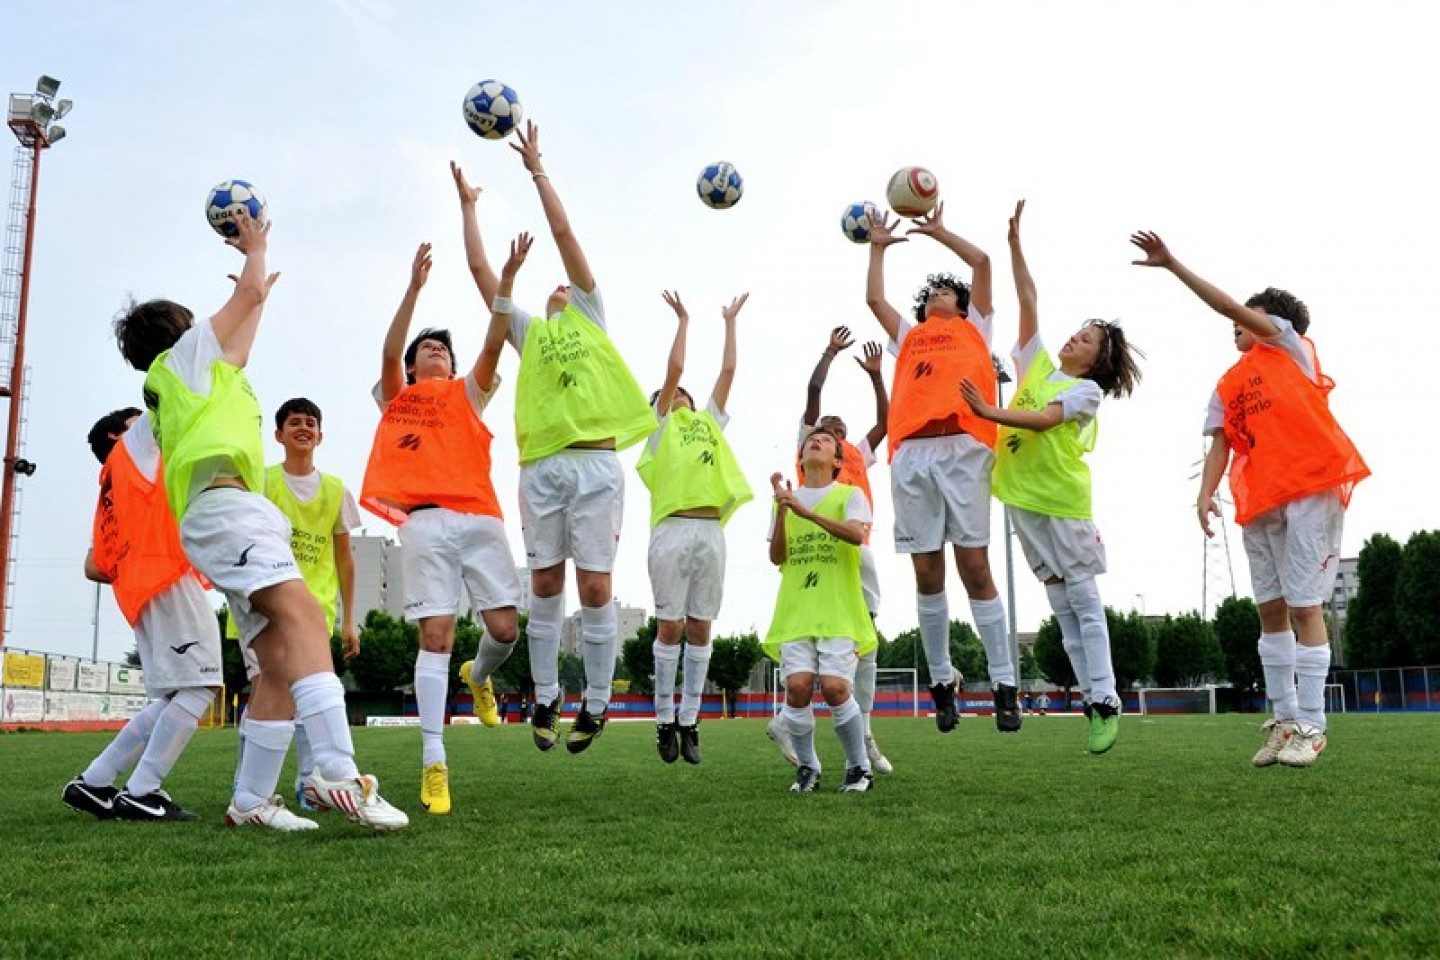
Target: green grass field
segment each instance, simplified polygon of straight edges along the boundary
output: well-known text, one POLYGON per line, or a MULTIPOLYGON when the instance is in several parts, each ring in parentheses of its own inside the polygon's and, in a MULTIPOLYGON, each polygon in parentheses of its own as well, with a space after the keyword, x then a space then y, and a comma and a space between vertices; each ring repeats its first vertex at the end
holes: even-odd
POLYGON ((102 746, 109 734, 0 734, 0 957, 331 957, 862 956, 1216 956, 1241 957, 1422 956, 1440 954, 1440 765, 1435 752, 1440 716, 1342 716, 1332 720, 1329 749, 1313 770, 1251 769, 1258 717, 1221 717, 1125 718, 1118 748, 1103 758, 1084 754, 1081 722, 1067 718, 1029 718, 1019 736, 1000 736, 988 719, 964 718, 958 731, 942 738, 928 720, 878 720, 875 731, 897 769, 867 795, 838 795, 842 763, 828 719, 817 730, 826 777, 819 795, 788 795, 790 772, 755 721, 712 721, 703 726, 704 765, 660 764, 649 723, 614 724, 587 755, 538 754, 525 728, 452 728, 447 734, 456 812, 442 819, 418 812, 419 733, 413 729, 356 730, 363 768, 380 776, 386 796, 412 814, 410 829, 375 836, 328 813, 319 831, 299 836, 227 830, 222 826, 236 744, 232 731, 200 731, 166 786, 205 819, 194 826, 98 822, 72 812, 57 800, 61 787, 102 746))

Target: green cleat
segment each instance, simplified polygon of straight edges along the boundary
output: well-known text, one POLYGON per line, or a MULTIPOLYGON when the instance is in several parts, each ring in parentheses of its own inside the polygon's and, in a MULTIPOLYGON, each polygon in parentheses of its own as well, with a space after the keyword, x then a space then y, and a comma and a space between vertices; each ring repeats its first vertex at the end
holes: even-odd
POLYGON ((1087 745, 1088 751, 1093 754, 1102 754, 1112 748, 1117 739, 1121 709, 1119 705, 1101 701, 1087 705, 1086 711, 1089 718, 1089 727, 1087 745))
POLYGON ((606 722, 606 712, 602 711, 598 716, 592 716, 587 706, 583 706, 567 734, 566 744, 567 750, 573 754, 578 754, 586 750, 602 733, 606 722))

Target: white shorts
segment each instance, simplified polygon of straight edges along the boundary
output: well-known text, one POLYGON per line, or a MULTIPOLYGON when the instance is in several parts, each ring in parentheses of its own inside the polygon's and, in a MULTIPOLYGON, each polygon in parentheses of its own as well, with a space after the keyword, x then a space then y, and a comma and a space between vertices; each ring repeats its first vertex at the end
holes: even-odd
POLYGON ((473 610, 484 611, 520 605, 521 587, 502 521, 494 516, 461 513, 439 507, 412 511, 398 530, 402 551, 404 617, 411 621, 459 613, 462 588, 468 591, 473 610))
POLYGON ((613 569, 623 514, 624 473, 614 450, 583 450, 569 448, 520 467, 519 502, 528 566, 533 570, 550 568, 570 558, 578 569, 594 572, 608 572, 613 569))
POLYGON ((207 489, 192 499, 180 527, 182 546, 189 560, 225 597, 243 649, 269 622, 248 600, 256 592, 280 583, 303 578, 290 549, 291 524, 281 511, 263 495, 236 488, 222 487, 207 489))
POLYGON ((1048 516, 1020 508, 1010 507, 1011 518, 1027 562, 1041 583, 1054 577, 1069 581, 1096 577, 1106 572, 1106 550, 1099 533, 1092 521, 1048 516))
POLYGON ((806 673, 840 678, 853 683, 858 663, 855 640, 845 637, 807 638, 783 643, 780 648, 781 682, 795 674, 806 673))
POLYGON ((1328 491, 1283 504, 1252 519, 1243 529, 1243 541, 1249 561, 1253 592, 1257 604, 1283 598, 1289 607, 1317 606, 1331 598, 1338 570, 1344 519, 1344 508, 1337 493, 1328 491))
POLYGON ((867 610, 873 619, 879 614, 881 597, 879 579, 874 554, 868 544, 861 544, 860 549, 860 574, 861 584, 867 610))
POLYGON ((892 499, 895 514, 894 535, 896 551, 901 554, 931 553, 942 549, 947 543, 965 547, 986 547, 990 541, 991 472, 994 461, 993 451, 967 433, 940 437, 911 439, 902 442, 891 464, 892 499))
POLYGON ((155 596, 142 608, 134 632, 148 696, 153 698, 165 696, 180 689, 218 687, 223 684, 221 644, 217 616, 198 580, 188 574, 175 584, 155 596))
POLYGON ((677 621, 688 618, 713 622, 721 607, 726 559, 726 545, 720 520, 671 516, 661 520, 651 533, 648 555, 648 563, 657 620, 677 621))

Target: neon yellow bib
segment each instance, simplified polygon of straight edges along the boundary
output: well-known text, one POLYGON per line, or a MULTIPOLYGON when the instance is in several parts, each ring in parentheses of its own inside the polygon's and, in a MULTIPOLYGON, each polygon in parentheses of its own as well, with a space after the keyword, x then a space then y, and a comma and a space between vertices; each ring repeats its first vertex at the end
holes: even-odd
MULTIPOLYGON (((860 655, 877 647, 877 637, 865 603, 860 577, 860 547, 844 542, 813 523, 787 512, 785 519, 786 554, 774 617, 762 645, 767 655, 778 661, 782 643, 807 638, 849 637, 855 640, 860 655)), ((848 500, 856 488, 838 483, 813 510, 817 515, 844 522, 848 500)))
POLYGON ((550 455, 575 443, 613 438, 618 451, 644 439, 657 428, 655 416, 644 395, 605 331, 569 304, 559 316, 544 320, 536 318, 529 324, 522 351, 515 406, 515 417, 520 461, 523 465, 550 455))
MULTIPOLYGON (((1092 496, 1090 472, 1082 457, 1094 448, 1098 429, 1097 420, 1092 418, 1082 430, 1075 421, 1066 421, 1047 431, 1041 432, 1001 426, 996 448, 996 460, 993 473, 993 490, 996 497, 1006 504, 1047 516, 1071 519, 1092 519, 1092 496)), ((1035 358, 1008 408, 1014 410, 1043 411, 1060 393, 1078 383, 1078 379, 1052 381, 1049 376, 1056 369, 1047 351, 1042 349, 1035 358)))
POLYGON ((162 352, 152 364, 144 382, 145 403, 151 412, 154 431, 162 453, 168 502, 177 522, 183 519, 189 501, 191 481, 196 463, 208 460, 229 460, 232 475, 239 477, 251 491, 260 492, 264 479, 262 428, 263 418, 256 397, 242 370, 220 359, 211 364, 211 391, 204 396, 193 393, 165 363, 170 351, 162 352))
POLYGON ((651 493, 651 527, 673 513, 699 508, 719 509, 721 524, 725 523, 739 506, 753 499, 753 494, 717 422, 709 412, 676 407, 668 415, 659 433, 658 444, 646 444, 637 466, 637 472, 651 493))

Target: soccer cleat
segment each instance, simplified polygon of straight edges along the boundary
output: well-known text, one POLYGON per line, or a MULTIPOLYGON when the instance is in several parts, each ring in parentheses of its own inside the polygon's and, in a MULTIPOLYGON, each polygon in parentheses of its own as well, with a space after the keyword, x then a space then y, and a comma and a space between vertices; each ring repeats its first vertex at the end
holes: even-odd
POLYGON ((697 765, 701 763, 701 753, 698 723, 678 727, 679 734, 681 755, 688 764, 697 765))
POLYGON ((319 812, 319 808, 306 796, 304 788, 304 777, 297 777, 294 787, 297 806, 302 810, 309 812, 319 812))
POLYGON ((865 792, 871 789, 873 778, 871 772, 859 766, 855 766, 847 769, 845 777, 839 789, 841 793, 858 792, 865 792))
POLYGON ((1287 742, 1278 752, 1277 759, 1280 764, 1292 767, 1308 767, 1314 764, 1316 759, 1326 746, 1325 732, 1313 727, 1309 732, 1298 726, 1287 742))
POLYGON ((1017 704, 1018 692, 1015 686, 1001 683, 993 689, 993 696, 996 727, 1001 732, 1018 732, 1022 724, 1022 718, 1017 704))
POLYGON ((679 745, 677 735, 677 723, 671 722, 657 723, 656 747, 660 757, 666 764, 673 764, 679 757, 679 745))
POLYGON ((796 777, 789 789, 793 793, 812 793, 817 791, 821 777, 820 771, 809 766, 802 765, 797 767, 796 777))
POLYGON ((929 688, 935 708, 935 719, 938 730, 944 734, 954 730, 958 722, 958 711, 956 701, 956 683, 952 681, 948 683, 937 683, 929 688))
POLYGON ((300 832, 319 828, 318 824, 314 821, 297 816, 285 807, 283 800, 278 794, 252 808, 245 810, 238 809, 232 800, 225 813, 225 822, 228 827, 258 826, 282 832, 300 832))
POLYGON ((542 751, 548 751, 554 748, 559 738, 559 715, 563 705, 563 696, 558 698, 549 705, 539 702, 535 704, 532 720, 532 736, 535 746, 542 751))
POLYGON ((1104 700, 1087 705, 1088 728, 1087 749, 1091 754, 1101 754, 1109 750, 1117 740, 1121 706, 1104 700))
POLYGON ((881 751, 872 734, 867 733, 864 739, 865 749, 873 771, 885 775, 893 774, 893 766, 881 751))
POLYGON ((767 737, 775 743, 782 756, 790 765, 799 767, 798 757, 793 747, 791 739, 786 729, 781 715, 777 714, 768 722, 766 731, 767 737))
POLYGON ((1270 719, 1261 728, 1266 734, 1266 741, 1252 759, 1252 764, 1257 767, 1265 767, 1277 763, 1279 754, 1298 729, 1293 720, 1270 719))
POLYGON ((606 712, 602 711, 598 717, 591 716, 588 705, 584 705, 567 733, 566 742, 567 750, 572 754, 578 754, 585 751, 602 733, 606 722, 606 712))
POLYGON ((114 802, 114 816, 118 819, 144 821, 194 822, 200 819, 198 815, 184 809, 174 802, 164 790, 157 790, 149 794, 137 796, 125 791, 118 793, 114 802))
POLYGON ((500 726, 500 719, 492 682, 488 679, 482 684, 475 682, 471 672, 474 661, 470 660, 462 663, 459 669, 459 676, 468 688, 473 698, 475 715, 484 726, 493 728, 500 726))
POLYGON ((334 809, 342 813, 350 820, 380 831, 398 830, 408 825, 409 820, 405 813, 387 802, 380 796, 378 780, 370 774, 334 781, 325 779, 317 768, 305 781, 305 793, 320 810, 334 809))
POLYGON ((437 762, 424 767, 422 773, 421 804, 426 811, 434 815, 448 815, 451 811, 451 801, 448 780, 448 769, 445 763, 437 762))
POLYGON ((81 775, 77 775, 63 787, 61 799, 64 803, 78 812, 89 814, 98 819, 110 819, 115 816, 114 802, 120 791, 112 785, 97 787, 86 784, 81 775))

